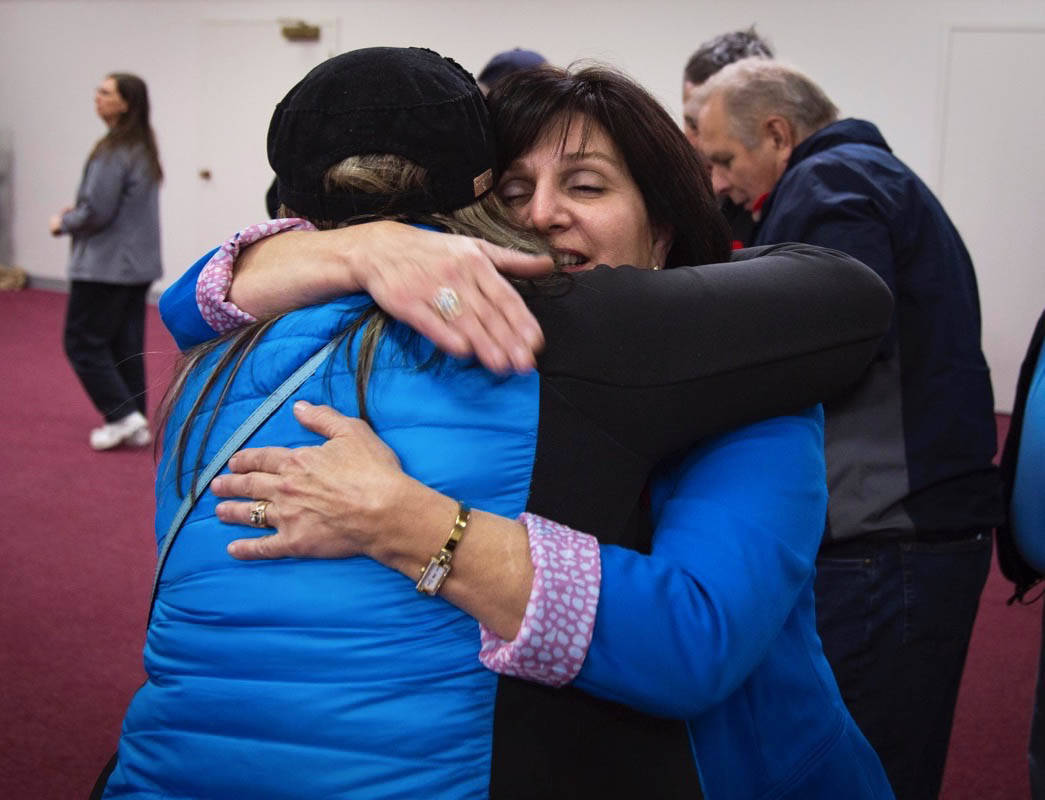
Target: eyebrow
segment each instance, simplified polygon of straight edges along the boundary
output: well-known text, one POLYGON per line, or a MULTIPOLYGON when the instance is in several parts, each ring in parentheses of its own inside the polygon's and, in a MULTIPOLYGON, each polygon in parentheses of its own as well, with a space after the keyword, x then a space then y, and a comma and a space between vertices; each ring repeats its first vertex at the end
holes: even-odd
MULTIPOLYGON (((579 163, 591 159, 603 162, 619 170, 627 172, 626 166, 623 162, 600 150, 589 150, 585 151, 576 151, 568 153, 561 153, 560 158, 569 163, 579 163)), ((504 171, 501 177, 501 183, 516 178, 516 172, 525 172, 525 168, 518 165, 523 159, 515 159, 504 171)))
POLYGON ((562 153, 561 158, 566 161, 571 162, 578 162, 593 159, 602 161, 619 168, 623 166, 621 161, 604 152, 596 150, 589 150, 587 151, 577 151, 569 153, 562 153))

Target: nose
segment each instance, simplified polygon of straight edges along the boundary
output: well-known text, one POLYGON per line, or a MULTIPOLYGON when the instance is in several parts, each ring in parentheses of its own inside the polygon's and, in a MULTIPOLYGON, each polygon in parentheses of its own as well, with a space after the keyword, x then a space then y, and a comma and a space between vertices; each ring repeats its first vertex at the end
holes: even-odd
POLYGON ((711 179, 713 191, 718 196, 722 196, 729 192, 732 186, 725 171, 721 165, 711 164, 711 179))
POLYGON ((688 122, 684 125, 684 133, 691 146, 700 154, 699 141, 699 135, 695 126, 688 122))
POLYGON ((569 214, 560 189, 552 184, 538 184, 535 188, 529 204, 528 213, 529 222, 533 229, 541 233, 546 234, 566 228, 569 224, 569 214))

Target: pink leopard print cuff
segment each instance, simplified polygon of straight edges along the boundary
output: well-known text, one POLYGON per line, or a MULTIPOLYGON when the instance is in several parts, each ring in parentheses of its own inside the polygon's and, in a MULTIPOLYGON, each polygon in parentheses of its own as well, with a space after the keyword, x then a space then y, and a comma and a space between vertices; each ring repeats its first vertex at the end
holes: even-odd
POLYGON ((535 515, 523 514, 518 519, 527 527, 531 556, 535 569, 532 591, 520 629, 514 641, 505 641, 480 624, 481 639, 480 662, 492 671, 555 687, 563 686, 573 680, 583 665, 592 638, 600 590, 601 565, 598 541, 592 536, 535 515))
POLYGON ((288 230, 317 230, 311 223, 303 219, 288 218, 274 220, 250 226, 237 233, 223 244, 201 271, 196 284, 196 298, 198 307, 204 319, 211 328, 220 333, 238 328, 256 321, 254 317, 226 299, 232 280, 234 263, 242 248, 263 238, 288 230))

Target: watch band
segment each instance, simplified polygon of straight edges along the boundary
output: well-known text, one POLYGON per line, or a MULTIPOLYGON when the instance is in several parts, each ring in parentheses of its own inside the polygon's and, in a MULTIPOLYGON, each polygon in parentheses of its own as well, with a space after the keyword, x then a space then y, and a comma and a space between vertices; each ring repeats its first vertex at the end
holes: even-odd
POLYGON ((446 542, 438 553, 430 558, 428 565, 422 568, 420 578, 416 584, 416 588, 418 592, 432 596, 436 595, 451 572, 453 555, 463 535, 469 521, 471 509, 459 500, 457 516, 446 542))

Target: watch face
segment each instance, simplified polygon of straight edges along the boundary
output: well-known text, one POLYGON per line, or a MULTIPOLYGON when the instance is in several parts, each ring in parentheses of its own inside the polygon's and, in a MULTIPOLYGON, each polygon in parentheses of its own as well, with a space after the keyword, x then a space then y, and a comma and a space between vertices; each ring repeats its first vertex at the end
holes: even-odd
POLYGON ((443 560, 442 558, 432 557, 429 563, 423 570, 420 578, 416 586, 417 591, 432 596, 436 595, 450 572, 451 566, 448 560, 443 560))

